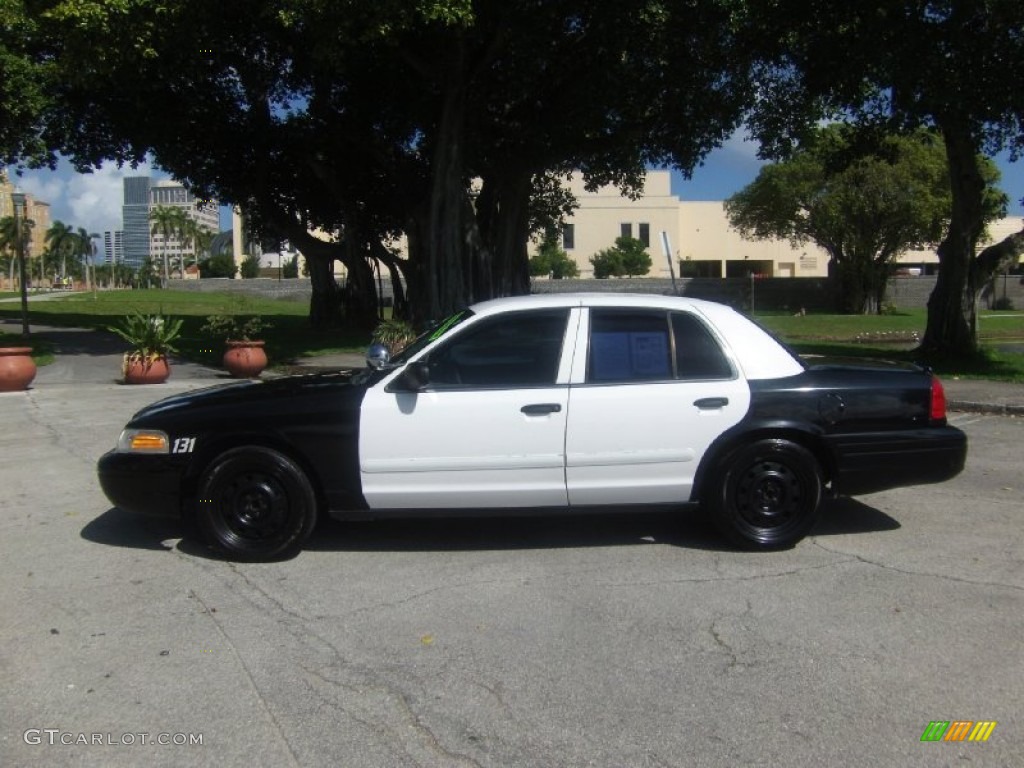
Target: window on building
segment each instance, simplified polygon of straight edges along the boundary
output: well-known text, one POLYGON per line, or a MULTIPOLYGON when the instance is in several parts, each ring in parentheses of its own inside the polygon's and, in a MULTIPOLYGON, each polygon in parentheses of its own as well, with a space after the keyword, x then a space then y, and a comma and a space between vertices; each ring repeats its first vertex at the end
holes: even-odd
POLYGON ((650 223, 640 223, 638 226, 638 239, 641 241, 645 248, 650 246, 650 223))
POLYGON ((632 223, 625 222, 620 224, 620 235, 623 237, 632 237, 632 223))
POLYGON ((575 225, 571 223, 563 224, 562 233, 562 248, 567 251, 575 249, 575 225))

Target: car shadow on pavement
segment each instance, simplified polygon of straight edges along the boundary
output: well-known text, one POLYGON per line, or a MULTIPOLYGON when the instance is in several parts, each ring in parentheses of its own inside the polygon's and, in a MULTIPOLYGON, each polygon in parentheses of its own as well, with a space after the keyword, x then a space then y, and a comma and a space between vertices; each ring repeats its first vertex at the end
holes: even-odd
MULTIPOLYGON (((407 519, 342 522, 324 519, 305 546, 305 550, 327 552, 412 552, 493 551, 624 546, 664 544, 685 549, 730 552, 742 551, 725 540, 698 509, 681 512, 620 512, 603 514, 515 517, 407 519)), ((81 531, 83 539, 108 546, 156 550, 175 549, 168 541, 181 539, 176 548, 186 555, 221 560, 212 550, 189 536, 180 520, 144 517, 112 507, 89 523, 81 531)), ((898 529, 899 523, 881 511, 850 498, 826 501, 821 518, 811 535, 820 536, 865 533, 898 529)))
POLYGON ((815 536, 824 536, 878 532, 895 530, 901 527, 899 522, 887 514, 856 499, 848 497, 842 497, 835 499, 830 499, 823 503, 820 519, 810 533, 815 536))
POLYGON ((138 549, 160 550, 171 551, 174 546, 163 542, 180 538, 183 533, 183 525, 176 520, 157 517, 149 517, 124 511, 116 507, 109 509, 85 525, 81 532, 82 538, 92 542, 109 546, 138 549))

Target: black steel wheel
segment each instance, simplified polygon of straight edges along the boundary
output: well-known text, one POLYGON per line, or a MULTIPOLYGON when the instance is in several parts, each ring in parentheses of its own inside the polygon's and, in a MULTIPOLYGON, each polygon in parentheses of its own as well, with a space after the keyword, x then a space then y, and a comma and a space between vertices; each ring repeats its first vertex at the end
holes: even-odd
POLYGON ((744 548, 768 550, 791 547, 803 538, 816 522, 822 494, 822 481, 820 468, 813 455, 801 445, 783 439, 771 439, 757 442, 729 454, 707 491, 706 496, 715 524, 731 540, 744 548))
POLYGON ((281 559, 297 552, 313 530, 317 515, 316 495, 306 475, 296 463, 280 452, 259 445, 231 449, 215 459, 201 477, 197 494, 195 516, 199 529, 209 544, 233 559, 252 561, 281 559))

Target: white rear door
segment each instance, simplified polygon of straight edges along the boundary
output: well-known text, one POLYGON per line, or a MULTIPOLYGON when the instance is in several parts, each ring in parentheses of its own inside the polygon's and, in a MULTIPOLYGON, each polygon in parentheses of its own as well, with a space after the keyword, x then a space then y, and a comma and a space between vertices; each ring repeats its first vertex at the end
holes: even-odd
POLYGON ((744 418, 750 403, 749 387, 703 319, 690 312, 635 308, 630 309, 593 307, 580 324, 570 394, 566 446, 566 477, 570 505, 595 505, 682 502, 690 500, 696 471, 703 454, 717 437, 744 418))

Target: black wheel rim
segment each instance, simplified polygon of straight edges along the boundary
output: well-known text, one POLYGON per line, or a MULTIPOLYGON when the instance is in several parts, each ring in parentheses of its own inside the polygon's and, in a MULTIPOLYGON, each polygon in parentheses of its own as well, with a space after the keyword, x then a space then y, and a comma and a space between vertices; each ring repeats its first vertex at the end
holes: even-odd
POLYGON ((289 503, 286 489, 276 477, 264 472, 246 472, 234 476, 222 488, 215 502, 218 513, 216 517, 221 535, 237 542, 257 543, 262 542, 274 542, 286 528, 289 511, 289 503))
POLYGON ((806 504, 801 478, 792 468, 778 461, 761 460, 751 464, 737 480, 733 502, 736 510, 743 521, 754 528, 776 530, 799 522, 806 504))

